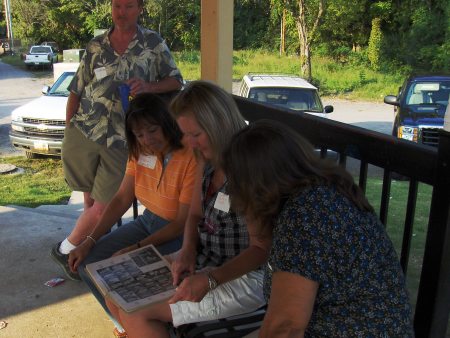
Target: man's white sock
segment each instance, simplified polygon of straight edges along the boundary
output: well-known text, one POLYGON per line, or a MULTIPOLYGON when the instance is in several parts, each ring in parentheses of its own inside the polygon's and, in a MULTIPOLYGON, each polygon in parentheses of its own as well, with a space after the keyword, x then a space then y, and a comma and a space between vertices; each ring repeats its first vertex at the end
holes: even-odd
POLYGON ((59 249, 60 253, 65 254, 69 254, 70 252, 71 251, 77 247, 68 241, 67 237, 60 245, 59 249))

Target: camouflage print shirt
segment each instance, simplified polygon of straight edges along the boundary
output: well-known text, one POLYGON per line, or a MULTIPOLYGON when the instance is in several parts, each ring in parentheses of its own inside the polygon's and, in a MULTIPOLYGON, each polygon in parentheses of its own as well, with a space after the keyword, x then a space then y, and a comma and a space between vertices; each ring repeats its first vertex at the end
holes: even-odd
POLYGON ((125 115, 122 107, 118 86, 133 77, 141 78, 147 82, 160 80, 167 77, 173 77, 182 82, 181 74, 176 65, 165 42, 156 32, 138 26, 137 33, 122 56, 113 51, 109 38, 112 28, 104 34, 97 36, 89 42, 77 72, 69 87, 70 91, 80 97, 80 105, 78 110, 71 121, 86 137, 95 142, 111 148, 126 148, 124 119, 125 115))

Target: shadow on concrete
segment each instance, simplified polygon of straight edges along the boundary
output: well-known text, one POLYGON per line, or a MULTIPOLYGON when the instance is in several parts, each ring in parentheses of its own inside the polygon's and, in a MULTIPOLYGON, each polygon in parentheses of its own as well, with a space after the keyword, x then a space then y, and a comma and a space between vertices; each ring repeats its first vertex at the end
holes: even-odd
POLYGON ((0 318, 7 317, 38 308, 86 293, 87 289, 83 283, 67 280, 62 284, 53 288, 44 285, 45 282, 55 277, 65 277, 61 269, 51 259, 49 254, 52 245, 61 240, 69 233, 75 223, 75 219, 44 214, 37 212, 5 207, 0 210, 0 265, 2 270, 0 284, 1 295, 0 300, 0 318))

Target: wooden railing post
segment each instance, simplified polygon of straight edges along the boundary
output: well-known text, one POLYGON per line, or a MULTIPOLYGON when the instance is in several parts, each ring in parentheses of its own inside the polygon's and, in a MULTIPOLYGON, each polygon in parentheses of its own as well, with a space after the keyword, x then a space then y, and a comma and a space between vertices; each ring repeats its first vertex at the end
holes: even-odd
POLYGON ((438 161, 431 204, 430 215, 421 275, 414 321, 416 337, 420 338, 424 337, 433 338, 445 337, 449 318, 450 308, 450 197, 450 132, 441 131, 438 152, 438 161))

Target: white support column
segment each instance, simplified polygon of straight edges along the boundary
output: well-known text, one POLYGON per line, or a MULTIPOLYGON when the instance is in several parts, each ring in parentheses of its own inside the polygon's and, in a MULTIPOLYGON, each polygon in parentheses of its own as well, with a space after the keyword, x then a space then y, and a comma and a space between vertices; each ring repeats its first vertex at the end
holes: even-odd
POLYGON ((233 48, 233 12, 234 0, 201 0, 201 79, 212 81, 231 93, 232 91, 232 70, 233 48))

